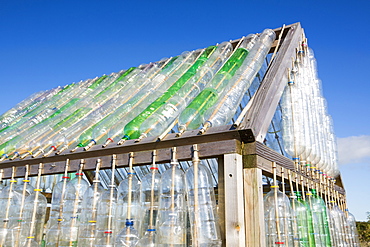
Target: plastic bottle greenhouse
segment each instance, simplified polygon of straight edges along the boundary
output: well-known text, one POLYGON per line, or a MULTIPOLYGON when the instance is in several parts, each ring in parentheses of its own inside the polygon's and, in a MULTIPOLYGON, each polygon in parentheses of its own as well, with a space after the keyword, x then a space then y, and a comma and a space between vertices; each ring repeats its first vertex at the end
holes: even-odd
POLYGON ((0 116, 0 247, 73 247, 122 247, 187 247, 247 246, 252 247, 355 247, 360 246, 354 216, 347 210, 345 193, 337 163, 337 149, 332 120, 323 97, 314 54, 299 23, 267 30, 231 41, 222 42, 155 62, 124 69, 119 72, 39 92, 30 96, 0 116))

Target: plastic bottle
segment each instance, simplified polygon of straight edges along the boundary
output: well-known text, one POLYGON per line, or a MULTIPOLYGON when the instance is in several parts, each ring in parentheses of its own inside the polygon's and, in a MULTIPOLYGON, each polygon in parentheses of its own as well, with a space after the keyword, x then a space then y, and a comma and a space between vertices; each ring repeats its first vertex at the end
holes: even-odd
POLYGON ((27 197, 24 208, 21 229, 21 235, 20 244, 22 247, 24 242, 24 246, 32 246, 36 244, 40 245, 43 237, 45 218, 46 214, 47 202, 46 198, 41 192, 42 190, 40 189, 41 175, 43 171, 43 163, 39 163, 38 173, 35 191, 34 193, 27 197))
POLYGON ((79 225, 78 246, 94 246, 95 242, 96 230, 97 215, 98 205, 100 198, 104 192, 104 189, 100 182, 99 177, 99 172, 101 160, 99 158, 97 161, 95 173, 95 178, 92 185, 85 191, 81 207, 81 215, 79 221, 79 225))
POLYGON ((313 228, 312 218, 312 214, 311 210, 309 206, 306 202, 302 200, 300 192, 296 192, 296 198, 292 201, 292 205, 293 205, 294 202, 294 207, 292 206, 293 210, 295 214, 299 239, 299 246, 311 247, 315 247, 315 245, 316 247, 314 235, 315 236, 313 228))
POLYGON ((84 179, 82 171, 84 163, 81 159, 79 170, 76 174, 76 177, 74 178, 68 183, 64 202, 65 202, 63 209, 63 216, 64 220, 62 223, 60 231, 59 241, 58 243, 60 247, 69 246, 77 246, 78 233, 79 225, 79 219, 81 211, 81 203, 85 192, 89 186, 88 182, 84 179))
POLYGON ((19 213, 22 197, 15 189, 17 180, 14 179, 15 167, 13 167, 12 172, 12 177, 10 181, 10 184, 5 187, 0 194, 0 206, 3 210, 0 211, 0 247, 6 243, 7 238, 15 240, 15 236, 8 236, 9 231, 8 229, 13 227, 17 225, 17 221, 16 220, 19 213))
MULTIPOLYGON (((115 122, 119 120, 126 114, 127 114, 136 103, 136 101, 141 101, 145 99, 144 95, 141 95, 143 91, 147 94, 154 88, 152 87, 148 87, 147 83, 150 83, 152 78, 152 73, 154 76, 157 72, 157 65, 155 70, 152 69, 144 70, 139 74, 135 77, 129 79, 133 81, 130 83, 131 87, 127 91, 133 90, 133 94, 128 95, 123 95, 119 97, 116 105, 118 106, 112 113, 102 118, 97 122, 93 125, 88 128, 81 134, 81 132, 79 136, 76 144, 72 143, 77 147, 81 147, 90 148, 87 146, 91 146, 97 144, 101 144, 104 140, 110 136, 106 136, 107 132, 115 122), (124 99, 122 102, 122 97, 124 99)), ((162 72, 167 71, 166 73, 169 71, 168 66, 170 63, 170 67, 176 67, 177 63, 170 62, 174 60, 172 58, 162 70, 162 72)), ((160 73, 156 76, 163 74, 160 73)), ((159 87, 156 84, 155 87, 159 87)))
MULTIPOLYGON (((149 84, 152 78, 160 72, 160 71, 165 69, 168 64, 172 59, 164 60, 157 63, 153 63, 149 65, 138 74, 127 87, 123 90, 124 92, 120 95, 115 104, 114 113, 108 114, 97 123, 93 125, 90 129, 86 131, 83 137, 85 139, 91 135, 92 139, 91 139, 89 144, 84 147, 85 150, 87 150, 92 146, 96 144, 103 144, 106 139, 108 138, 107 134, 109 129, 112 125, 112 120, 119 118, 119 114, 123 114, 122 109, 126 109, 123 106, 133 97, 149 84), (128 91, 131 94, 127 94, 128 91)), ((85 141, 86 140, 81 140, 82 146, 85 141)))
POLYGON ((8 126, 14 123, 15 122, 25 114, 44 102, 45 101, 52 97, 59 92, 62 88, 61 87, 57 87, 50 90, 37 92, 38 93, 33 94, 25 99, 9 110, 0 116, 0 133, 6 130, 8 126))
POLYGON ((139 236, 138 232, 134 227, 134 221, 132 220, 127 219, 126 223, 124 224, 126 225, 125 227, 116 238, 115 247, 132 247, 136 246, 139 240, 139 236))
POLYGON ((320 244, 327 247, 331 247, 332 245, 330 235, 329 221, 327 212, 327 208, 325 203, 322 198, 318 196, 316 190, 312 188, 311 192, 312 190, 311 204, 310 204, 313 217, 313 222, 314 230, 317 234, 318 233, 315 237, 316 244, 318 245, 320 244))
POLYGON ((9 218, 10 222, 8 229, 8 233, 5 241, 7 246, 16 246, 14 247, 20 246, 20 241, 22 240, 21 233, 22 225, 24 221, 24 215, 25 203, 30 203, 29 201, 27 202, 26 199, 33 193, 35 188, 31 185, 30 186, 30 181, 28 177, 29 169, 29 165, 26 165, 26 174, 24 179, 23 180, 23 184, 17 185, 15 189, 21 196, 18 215, 17 214, 17 218, 12 218, 14 217, 9 218))
POLYGON ((271 189, 264 197, 264 209, 266 237, 266 246, 279 246, 283 247, 294 246, 293 224, 292 220, 293 214, 288 197, 284 193, 280 192, 277 185, 273 185, 271 189))
POLYGON ((192 235, 192 242, 193 246, 220 246, 222 245, 220 229, 216 208, 216 204, 211 173, 208 167, 200 163, 197 152, 197 150, 194 151, 193 165, 185 172, 185 177, 189 217, 192 235))
POLYGON ((138 242, 137 246, 155 246, 157 242, 156 237, 157 220, 159 205, 159 189, 161 177, 158 172, 158 168, 155 163, 156 154, 156 150, 154 150, 152 156, 153 154, 153 159, 152 166, 150 169, 151 172, 144 176, 142 180, 141 203, 144 214, 141 232, 142 232, 142 237, 138 242))
POLYGON ((347 220, 348 224, 350 233, 351 233, 353 247, 360 247, 360 243, 359 236, 356 225, 356 221, 354 215, 347 210, 349 209, 346 209, 347 215, 348 213, 347 220))
POLYGON ((184 172, 179 169, 177 160, 174 157, 171 162, 171 168, 167 170, 162 174, 160 190, 159 207, 157 229, 157 238, 158 246, 163 246, 183 247, 187 246, 186 240, 187 222, 187 215, 185 195, 186 192, 184 172))
POLYGON ((125 126, 124 131, 124 136, 122 139, 126 140, 131 139, 136 139, 140 137, 140 127, 143 122, 150 116, 155 112, 165 103, 189 80, 195 75, 197 71, 208 59, 211 55, 217 48, 214 46, 210 46, 203 51, 199 57, 194 63, 175 83, 163 94, 152 102, 146 109, 141 112, 125 126))
POLYGON ((127 123, 151 104, 153 100, 159 97, 181 77, 188 68, 192 66, 192 64, 196 58, 196 52, 184 52, 171 63, 171 64, 167 66, 151 80, 150 84, 146 86, 130 100, 120 107, 118 115, 114 114, 105 124, 109 124, 110 128, 108 128, 108 137, 103 145, 105 147, 112 142, 118 142, 119 145, 122 135, 122 131, 127 123))
POLYGON ((158 214, 159 200, 159 191, 161 176, 158 172, 158 168, 154 166, 150 168, 151 172, 146 175, 146 176, 142 178, 141 195, 141 205, 143 214, 143 218, 141 230, 141 235, 144 235, 148 229, 156 229, 157 218, 158 214))
POLYGON ((219 96, 224 92, 225 88, 230 86, 229 82, 238 70, 248 55, 251 49, 254 45, 257 38, 257 35, 250 35, 241 43, 239 48, 236 50, 216 74, 212 80, 202 92, 195 98, 190 103, 182 112, 179 117, 178 124, 180 133, 184 132, 187 128, 192 129, 196 129, 204 122, 203 115, 207 109, 215 104, 219 96))
POLYGON ((116 231, 114 222, 115 218, 114 217, 114 213, 117 209, 117 190, 115 184, 116 161, 117 157, 116 155, 112 155, 111 172, 111 181, 108 190, 103 193, 98 203, 97 220, 97 224, 95 240, 95 247, 112 247, 114 246, 116 231))
POLYGON ((214 75, 226 61, 232 50, 232 45, 228 42, 224 42, 217 47, 217 48, 210 56, 208 59, 191 79, 178 91, 162 106, 158 110, 145 120, 141 126, 140 125, 141 138, 148 136, 157 136, 164 132, 168 127, 178 116, 181 112, 206 86, 211 80, 214 75))
POLYGON ((47 202, 46 197, 42 194, 40 190, 36 188, 34 193, 27 197, 24 208, 22 223, 22 228, 21 233, 25 238, 29 237, 28 233, 32 227, 34 228, 33 232, 34 236, 34 241, 40 245, 43 237, 45 218, 46 214, 47 202))
POLYGON ((99 201, 98 206, 96 229, 95 238, 95 245, 93 246, 100 247, 113 247, 115 241, 114 237, 117 233, 117 229, 115 229, 114 219, 115 221, 114 213, 117 209, 117 190, 115 187, 111 187, 103 193, 99 201))
MULTIPOLYGON (((133 171, 133 154, 132 151, 129 155, 129 168, 128 177, 120 182, 118 190, 121 195, 119 197, 119 201, 122 202, 122 207, 120 203, 118 206, 121 209, 126 209, 125 219, 126 218, 125 228, 121 230, 118 234, 116 238, 116 246, 135 246, 140 237, 139 233, 136 229, 140 229, 141 221, 140 223, 141 216, 140 193, 141 189, 140 186, 133 171), (134 222, 136 222, 136 228, 134 228, 134 222)), ((120 227, 116 229, 121 229, 120 227)), ((119 221, 119 218, 116 220, 119 221)), ((119 210, 116 211, 119 212, 119 210)))
POLYGON ((123 229, 126 227, 127 219, 134 222, 132 226, 130 222, 129 228, 133 227, 136 229, 141 229, 141 224, 142 212, 140 202, 140 198, 141 182, 137 178, 135 173, 129 172, 127 178, 123 179, 120 183, 118 187, 118 200, 116 214, 116 224, 117 234, 121 234, 123 229), (130 210, 130 217, 128 217, 128 210, 130 210))
POLYGON ((204 129, 209 128, 205 125, 216 127, 217 126, 226 125, 234 115, 245 93, 251 85, 258 72, 261 68, 268 52, 275 38, 275 32, 270 29, 265 29, 262 33, 254 45, 250 50, 250 52, 238 71, 231 80, 229 90, 227 90, 222 94, 214 105, 205 111, 203 119, 208 120, 204 123, 204 129))

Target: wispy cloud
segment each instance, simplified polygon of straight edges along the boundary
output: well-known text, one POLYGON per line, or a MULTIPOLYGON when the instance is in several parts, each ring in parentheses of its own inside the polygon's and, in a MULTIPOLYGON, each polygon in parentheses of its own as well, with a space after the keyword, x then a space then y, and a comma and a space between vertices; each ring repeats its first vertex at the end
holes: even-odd
POLYGON ((364 163, 370 163, 370 136, 363 135, 361 136, 353 136, 342 138, 337 138, 338 148, 338 153, 339 165, 355 164, 364 163))

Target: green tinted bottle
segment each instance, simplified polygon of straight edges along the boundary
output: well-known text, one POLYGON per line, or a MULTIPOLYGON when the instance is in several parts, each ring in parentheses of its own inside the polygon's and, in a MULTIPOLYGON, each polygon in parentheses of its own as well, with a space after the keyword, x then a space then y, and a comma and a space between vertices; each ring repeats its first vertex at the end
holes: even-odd
POLYGON ((317 195, 316 189, 312 189, 312 207, 311 209, 313 214, 315 214, 317 219, 317 223, 314 222, 314 228, 315 227, 319 228, 320 232, 319 231, 320 240, 323 245, 327 247, 332 247, 330 232, 328 215, 327 214, 327 208, 325 203, 323 199, 317 195), (317 225, 316 227, 315 225, 316 223, 317 225))
POLYGON ((136 117, 127 124, 124 129, 124 135, 123 139, 135 139, 139 138, 140 134, 141 134, 139 130, 142 123, 150 116, 155 112, 171 98, 189 79, 195 75, 197 71, 208 59, 216 49, 216 46, 211 46, 206 49, 188 70, 168 89, 163 95, 158 98, 136 117))
POLYGON ((233 54, 220 69, 212 80, 209 84, 184 110, 180 115, 179 120, 179 124, 180 128, 187 129, 196 129, 202 124, 203 120, 203 116, 206 110, 215 104, 221 92, 227 87, 230 80, 233 77, 244 61, 249 53, 248 49, 242 48, 238 48, 233 54))

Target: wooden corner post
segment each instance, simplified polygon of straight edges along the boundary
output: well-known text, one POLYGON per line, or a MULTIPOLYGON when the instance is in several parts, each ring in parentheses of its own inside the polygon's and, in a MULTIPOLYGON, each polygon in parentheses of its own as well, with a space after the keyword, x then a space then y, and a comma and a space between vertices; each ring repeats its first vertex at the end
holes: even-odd
POLYGON ((223 241, 223 246, 232 247, 244 247, 246 242, 245 231, 245 221, 243 191, 243 166, 242 155, 235 153, 223 155, 219 160, 219 208, 221 225, 221 229, 223 241))

